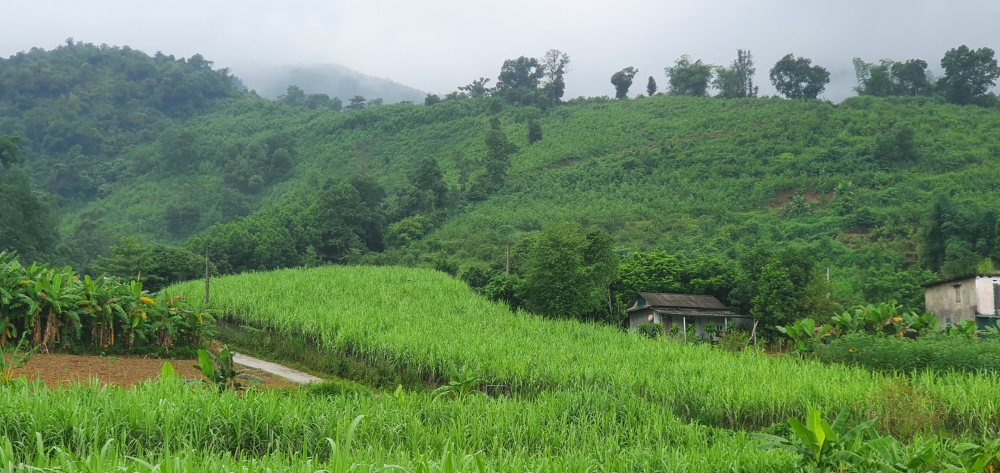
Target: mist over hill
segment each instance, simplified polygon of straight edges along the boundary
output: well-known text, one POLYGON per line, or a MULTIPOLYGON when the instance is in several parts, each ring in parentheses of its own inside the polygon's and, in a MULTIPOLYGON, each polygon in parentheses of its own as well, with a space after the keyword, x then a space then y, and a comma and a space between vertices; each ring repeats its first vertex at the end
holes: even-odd
POLYGON ((361 95, 369 99, 382 98, 385 103, 395 103, 403 101, 422 102, 426 94, 422 91, 393 81, 389 79, 370 76, 337 64, 318 64, 314 65, 295 65, 249 68, 236 72, 246 87, 256 91, 259 95, 272 100, 285 93, 289 85, 295 85, 310 94, 326 94, 332 97, 339 97, 344 102, 356 95, 361 95))

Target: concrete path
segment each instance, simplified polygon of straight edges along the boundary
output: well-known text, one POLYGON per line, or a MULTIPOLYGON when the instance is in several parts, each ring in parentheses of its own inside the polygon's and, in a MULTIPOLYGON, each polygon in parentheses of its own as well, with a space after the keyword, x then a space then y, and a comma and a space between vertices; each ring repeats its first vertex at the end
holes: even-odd
POLYGON ((233 352, 233 359, 234 363, 263 371, 295 383, 302 384, 318 383, 323 381, 322 379, 300 371, 292 369, 282 365, 262 360, 243 354, 233 352))

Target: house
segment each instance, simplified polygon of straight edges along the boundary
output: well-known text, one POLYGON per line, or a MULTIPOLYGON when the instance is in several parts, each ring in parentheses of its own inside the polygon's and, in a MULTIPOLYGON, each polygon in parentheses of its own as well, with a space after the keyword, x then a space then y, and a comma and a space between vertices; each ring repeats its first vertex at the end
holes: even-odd
POLYGON ((983 329, 1000 321, 1000 271, 984 276, 972 275, 959 277, 924 285, 925 291, 925 305, 927 311, 933 311, 940 320, 939 324, 942 327, 968 320, 976 322, 978 328, 983 329))
POLYGON ((749 331, 754 323, 750 317, 736 314, 714 297, 709 295, 696 295, 640 292, 635 300, 626 310, 629 317, 629 326, 631 330, 647 323, 662 324, 669 332, 671 325, 675 325, 683 334, 690 325, 695 328, 698 337, 707 338, 709 334, 704 328, 709 325, 714 325, 716 332, 722 332, 734 327, 749 331))

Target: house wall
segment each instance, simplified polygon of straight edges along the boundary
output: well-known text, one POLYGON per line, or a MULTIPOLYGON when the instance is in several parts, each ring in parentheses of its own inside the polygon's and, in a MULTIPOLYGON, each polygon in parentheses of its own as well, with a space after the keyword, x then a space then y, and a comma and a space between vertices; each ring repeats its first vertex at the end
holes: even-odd
POLYGON ((979 277, 976 279, 977 305, 977 313, 984 315, 996 315, 994 285, 1000 284, 1000 276, 989 276, 985 277, 979 277))
POLYGON ((961 280, 954 281, 925 288, 925 306, 927 311, 933 311, 940 320, 939 326, 944 327, 949 323, 954 324, 966 320, 975 321, 980 299, 977 293, 977 278, 969 278, 961 280), (960 300, 956 301, 956 288, 960 295, 960 300))
POLYGON ((676 324, 679 330, 684 331, 685 321, 687 326, 694 326, 698 337, 707 338, 707 333, 704 328, 708 325, 715 325, 729 328, 730 329, 750 330, 754 322, 749 318, 744 318, 709 316, 671 316, 664 318, 665 329, 669 334, 670 324, 676 324))
POLYGON ((652 308, 643 308, 645 309, 640 309, 633 312, 629 313, 629 328, 634 329, 646 323, 649 323, 648 316, 653 313, 653 323, 662 323, 661 316, 653 311, 652 308))

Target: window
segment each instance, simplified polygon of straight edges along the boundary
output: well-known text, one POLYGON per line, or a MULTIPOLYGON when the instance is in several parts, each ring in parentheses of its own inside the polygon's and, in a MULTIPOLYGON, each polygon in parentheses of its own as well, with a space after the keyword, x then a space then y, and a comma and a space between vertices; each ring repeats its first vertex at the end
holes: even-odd
POLYGON ((953 287, 955 291, 955 302, 957 303, 961 303, 961 289, 962 285, 960 284, 956 284, 958 285, 953 285, 953 287))

